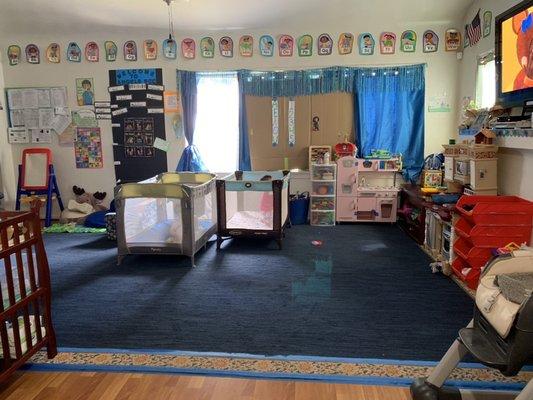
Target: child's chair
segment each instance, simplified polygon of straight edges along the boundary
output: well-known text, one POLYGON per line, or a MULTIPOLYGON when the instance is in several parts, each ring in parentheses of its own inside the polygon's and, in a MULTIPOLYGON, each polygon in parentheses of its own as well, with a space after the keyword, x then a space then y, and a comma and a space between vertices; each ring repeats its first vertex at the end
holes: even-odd
POLYGON ((52 162, 52 157, 51 150, 46 148, 30 148, 23 150, 22 157, 22 163, 19 167, 19 173, 17 189, 16 205, 15 206, 16 210, 20 210, 21 203, 30 203, 36 198, 40 198, 46 201, 45 227, 51 226, 52 210, 52 202, 55 197, 62 212, 64 209, 56 179, 52 162))

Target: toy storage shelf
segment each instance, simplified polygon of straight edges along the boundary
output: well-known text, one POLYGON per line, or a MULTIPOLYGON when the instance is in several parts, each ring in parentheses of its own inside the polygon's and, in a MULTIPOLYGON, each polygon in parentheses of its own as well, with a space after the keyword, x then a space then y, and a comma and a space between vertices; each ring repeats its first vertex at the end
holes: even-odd
POLYGON ((312 188, 310 196, 310 224, 314 226, 331 226, 335 225, 336 202, 336 188, 337 164, 311 164, 311 186, 312 188))

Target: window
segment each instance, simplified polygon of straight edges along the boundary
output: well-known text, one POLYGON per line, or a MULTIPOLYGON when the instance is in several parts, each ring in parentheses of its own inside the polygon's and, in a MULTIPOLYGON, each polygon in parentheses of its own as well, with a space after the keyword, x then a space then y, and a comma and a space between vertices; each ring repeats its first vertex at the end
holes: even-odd
POLYGON ((478 65, 476 89, 476 104, 478 108, 490 108, 495 105, 496 97, 496 78, 494 54, 492 51, 483 55, 478 58, 478 65))
POLYGON ((197 112, 195 129, 194 142, 206 167, 212 172, 232 172, 238 169, 239 145, 239 91, 237 73, 220 73, 199 73, 197 87, 197 112))

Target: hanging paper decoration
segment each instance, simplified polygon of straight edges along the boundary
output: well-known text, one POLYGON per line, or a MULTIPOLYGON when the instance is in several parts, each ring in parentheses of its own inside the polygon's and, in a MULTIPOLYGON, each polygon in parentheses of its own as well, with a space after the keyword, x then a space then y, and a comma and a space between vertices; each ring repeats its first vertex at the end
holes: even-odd
POLYGON ((402 33, 401 37, 400 50, 407 53, 412 53, 416 51, 417 35, 415 31, 409 30, 407 30, 402 33))
POLYGON ((114 62, 116 60, 118 51, 116 44, 112 41, 106 41, 104 44, 105 53, 106 57, 106 61, 110 62, 114 62))
POLYGON ((312 56, 313 41, 313 37, 310 35, 302 35, 298 40, 297 46, 298 48, 298 55, 301 57, 312 56))
POLYGON ((233 57, 234 46, 233 41, 230 37, 226 36, 225 36, 220 39, 219 44, 219 49, 221 56, 230 58, 233 57))
POLYGON ((461 35, 459 31, 455 29, 448 29, 445 34, 445 50, 448 51, 458 51, 461 45, 461 35))
POLYGON ((467 33, 468 29, 468 25, 466 25, 465 28, 464 37, 463 35, 464 40, 463 47, 466 48, 470 46, 470 44, 469 37, 467 33))
POLYGON ((26 61, 31 64, 39 64, 40 62, 40 55, 39 48, 34 44, 30 44, 26 46, 25 51, 26 57, 26 61))
POLYGON ((60 48, 59 44, 55 43, 52 43, 47 47, 46 52, 46 59, 51 63, 60 63, 60 48))
POLYGON ((289 35, 281 35, 279 39, 279 56, 282 57, 292 57, 293 53, 294 41, 293 37, 289 35))
POLYGON ((295 101, 294 97, 289 99, 288 108, 288 143, 290 147, 294 147, 296 139, 295 126, 295 101))
POLYGON ((261 55, 267 57, 272 57, 274 53, 274 50, 275 42, 272 36, 268 35, 263 35, 260 39, 259 43, 259 47, 261 55))
POLYGON ((439 39, 437 35, 434 31, 430 30, 426 30, 424 33, 423 38, 423 51, 424 53, 428 53, 437 52, 438 49, 439 39))
POLYGON ((9 63, 10 66, 18 65, 20 62, 21 52, 21 48, 17 45, 10 45, 8 48, 7 52, 9 63))
POLYGON ((193 59, 195 58, 196 48, 195 42, 192 38, 187 38, 182 40, 181 46, 181 50, 183 58, 188 59, 193 59))
POLYGON ((483 15, 483 37, 487 37, 491 34, 492 20, 492 12, 490 11, 485 11, 483 15))
POLYGON ((124 60, 129 61, 137 61, 137 47, 135 41, 131 40, 126 42, 125 43, 123 47, 124 56, 124 60))
POLYGON ((156 60, 157 58, 158 48, 156 40, 148 39, 143 42, 143 46, 144 58, 147 60, 156 60))
POLYGON ((85 49, 85 56, 87 61, 92 62, 98 62, 99 60, 99 48, 97 43, 95 42, 90 42, 86 44, 85 49))
POLYGON ((81 50, 79 46, 74 42, 70 42, 67 51, 67 59, 72 62, 81 62, 81 50))
POLYGON ((333 45, 333 41, 330 35, 328 34, 322 34, 318 37, 317 41, 318 51, 318 55, 331 55, 332 53, 333 45))
POLYGON ((171 38, 169 38, 164 40, 162 45, 164 57, 168 59, 176 59, 177 55, 177 44, 175 40, 171 38))
POLYGON ((353 48, 354 38, 353 34, 349 33, 341 33, 339 37, 338 46, 338 50, 340 55, 344 55, 351 54, 353 48))
POLYGON ((201 56, 204 58, 213 58, 214 56, 214 50, 215 46, 214 41, 211 37, 203 37, 205 38, 201 39, 200 46, 201 56))
POLYGON ((373 55, 374 53, 375 41, 373 37, 370 33, 362 33, 361 35, 360 33, 358 40, 359 54, 362 55, 373 55))
POLYGON ((277 98, 273 98, 272 101, 272 146, 274 147, 278 145, 279 143, 279 101, 277 98))
POLYGON ((250 35, 245 35, 240 38, 239 43, 239 51, 241 56, 244 57, 252 57, 253 55, 253 37, 250 35))
POLYGON ((394 33, 390 32, 383 32, 380 37, 380 53, 383 54, 394 54, 395 52, 396 36, 394 33))

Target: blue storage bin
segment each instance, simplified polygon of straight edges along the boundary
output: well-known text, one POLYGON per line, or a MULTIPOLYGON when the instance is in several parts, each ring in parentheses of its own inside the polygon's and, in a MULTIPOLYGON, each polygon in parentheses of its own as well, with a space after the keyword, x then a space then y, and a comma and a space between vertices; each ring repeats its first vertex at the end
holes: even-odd
POLYGON ((306 193, 295 195, 291 195, 289 202, 289 210, 291 223, 294 225, 305 224, 309 223, 308 222, 309 203, 310 201, 309 192, 304 192, 306 193))

